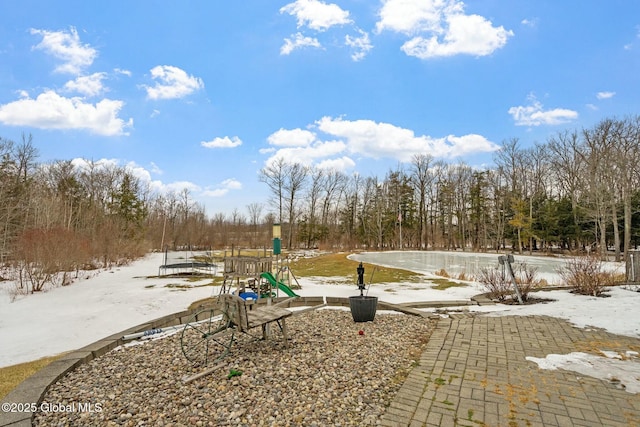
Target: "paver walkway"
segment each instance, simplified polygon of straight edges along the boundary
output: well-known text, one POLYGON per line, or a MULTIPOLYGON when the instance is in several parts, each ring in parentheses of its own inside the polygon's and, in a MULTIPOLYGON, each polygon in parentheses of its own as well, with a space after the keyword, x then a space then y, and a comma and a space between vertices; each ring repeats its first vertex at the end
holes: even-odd
POLYGON ((640 351, 640 339, 610 334, 603 330, 575 327, 563 320, 544 316, 510 317, 469 316, 439 320, 417 367, 413 369, 383 417, 382 426, 509 426, 590 426, 595 427, 640 426, 640 394, 629 393, 612 382, 581 375, 573 371, 540 369, 536 363, 527 361, 526 357, 544 358, 550 354, 567 354, 573 352, 583 352, 597 354, 597 350, 626 351, 640 351))

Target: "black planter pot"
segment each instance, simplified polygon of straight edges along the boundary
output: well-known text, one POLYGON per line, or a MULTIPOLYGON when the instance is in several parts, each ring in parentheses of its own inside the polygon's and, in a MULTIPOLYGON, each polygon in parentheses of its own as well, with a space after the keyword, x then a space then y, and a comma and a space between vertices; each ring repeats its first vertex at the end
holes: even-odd
POLYGON ((348 298, 351 312, 354 322, 364 322, 373 321, 375 317, 377 306, 378 298, 373 296, 352 296, 348 298))

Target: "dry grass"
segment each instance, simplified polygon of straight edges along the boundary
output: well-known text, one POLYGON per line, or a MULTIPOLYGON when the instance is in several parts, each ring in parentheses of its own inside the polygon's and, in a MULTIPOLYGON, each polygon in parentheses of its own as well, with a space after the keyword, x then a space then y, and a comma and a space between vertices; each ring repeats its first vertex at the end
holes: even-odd
POLYGON ((450 278, 451 277, 447 271, 443 268, 434 272, 435 275, 446 278, 450 278))
MULTIPOLYGON (((357 269, 359 262, 348 259, 349 253, 329 253, 307 258, 301 258, 289 263, 290 269, 297 278, 308 277, 332 277, 332 283, 345 284, 355 284, 357 280, 357 269)), ((374 264, 363 263, 365 270, 365 283, 395 283, 399 282, 418 283, 435 282, 434 279, 428 279, 424 276, 410 271, 373 265, 374 264)), ((190 310, 212 304, 211 297, 191 303, 190 310)), ((447 283, 438 283, 441 289, 454 286, 465 286, 465 285, 447 281, 447 283)), ((212 282, 212 285, 219 285, 223 282, 221 278, 215 278, 220 280, 212 282)), ((386 290, 392 293, 393 290, 386 290)))
MULTIPOLYGON (((352 284, 357 282, 357 276, 356 269, 358 266, 359 262, 348 259, 348 253, 332 253, 328 254, 323 254, 316 257, 299 259, 290 263, 290 268, 297 277, 344 277, 344 283, 348 283, 352 284)), ((407 282, 425 282, 426 278, 419 274, 410 271, 399 269, 377 266, 367 263, 363 263, 365 270, 365 283, 384 283, 407 282)))
POLYGON ((0 382, 0 399, 2 399, 21 382, 50 363, 58 359, 60 355, 56 356, 48 357, 33 361, 1 368, 0 369, 0 377, 2 378, 2 382, 0 382))
POLYGON ((443 278, 434 278, 428 279, 436 285, 432 287, 432 289, 437 290, 445 290, 454 287, 465 287, 469 285, 465 283, 456 282, 443 278))

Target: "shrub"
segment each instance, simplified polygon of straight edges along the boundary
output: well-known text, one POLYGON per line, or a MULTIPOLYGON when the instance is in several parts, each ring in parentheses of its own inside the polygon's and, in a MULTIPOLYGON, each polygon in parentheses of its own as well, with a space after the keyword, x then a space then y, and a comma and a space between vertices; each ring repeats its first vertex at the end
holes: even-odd
MULTIPOLYGON (((504 268, 495 268, 485 267, 480 270, 478 281, 485 287, 490 298, 503 302, 508 298, 515 299, 516 295, 511 278, 504 268)), ((528 266, 526 263, 521 263, 514 266, 514 274, 523 302, 529 301, 529 294, 542 288, 546 282, 537 279, 537 268, 528 266)))
POLYGON ((85 239, 77 235, 72 231, 60 228, 50 229, 28 229, 24 231, 17 237, 15 248, 16 260, 13 265, 20 290, 30 293, 42 291, 48 283, 53 286, 69 284, 71 278, 69 273, 73 272, 77 275, 79 268, 89 260, 88 251, 88 245, 85 239))
POLYGON ((459 273, 457 277, 458 280, 466 281, 471 280, 467 274, 467 273, 463 271, 459 273))
POLYGON ((434 272, 434 274, 441 277, 450 278, 450 276, 448 272, 443 268, 442 268, 439 270, 434 272))
POLYGON ((516 282, 518 285, 522 299, 526 302, 529 298, 529 294, 542 288, 547 283, 537 278, 538 268, 530 266, 524 262, 519 264, 518 264, 514 272, 516 278, 516 282))
POLYGON ((503 302, 513 293, 512 285, 504 270, 490 267, 480 268, 478 281, 484 286, 490 298, 503 302))
POLYGON ((565 262, 564 266, 559 269, 558 272, 567 285, 575 292, 583 295, 602 296, 608 287, 614 285, 614 274, 604 270, 602 261, 594 256, 584 256, 569 259, 565 262))

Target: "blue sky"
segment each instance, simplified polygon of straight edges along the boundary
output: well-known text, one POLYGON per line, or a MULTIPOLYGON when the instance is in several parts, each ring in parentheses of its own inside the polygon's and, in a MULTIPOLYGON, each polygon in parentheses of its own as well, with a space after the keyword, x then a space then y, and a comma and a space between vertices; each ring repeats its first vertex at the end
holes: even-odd
POLYGON ((22 133, 31 134, 42 161, 84 159, 129 166, 158 192, 189 190, 192 198, 205 206, 208 215, 237 209, 244 214, 248 203, 269 201, 267 186, 258 180, 258 170, 277 157, 368 176, 384 176, 389 170, 408 163, 414 154, 426 153, 451 162, 463 161, 478 168, 492 163, 492 154, 504 140, 519 138, 524 148, 560 131, 586 128, 605 118, 640 114, 640 3, 636 0, 587 1, 567 0, 490 0, 461 2, 456 0, 226 1, 0 1, 0 137, 20 141, 22 133))

